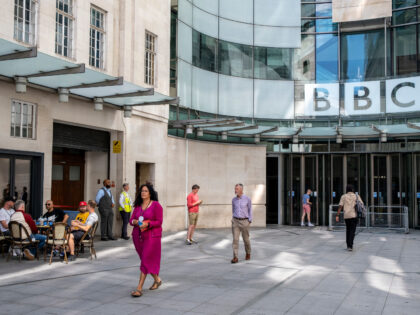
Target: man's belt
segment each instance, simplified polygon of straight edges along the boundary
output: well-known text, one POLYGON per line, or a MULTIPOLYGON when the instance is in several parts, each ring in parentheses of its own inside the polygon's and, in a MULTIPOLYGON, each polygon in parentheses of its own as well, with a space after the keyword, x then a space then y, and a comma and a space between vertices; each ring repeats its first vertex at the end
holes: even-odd
POLYGON ((243 218, 233 217, 234 219, 241 220, 247 220, 250 218, 243 218))

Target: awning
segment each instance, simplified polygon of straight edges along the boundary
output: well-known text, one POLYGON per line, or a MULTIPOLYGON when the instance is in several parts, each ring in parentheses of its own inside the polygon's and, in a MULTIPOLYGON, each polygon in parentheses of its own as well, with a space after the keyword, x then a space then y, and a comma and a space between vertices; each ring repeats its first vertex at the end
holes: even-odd
POLYGON ((231 137, 251 138, 259 137, 258 139, 272 140, 315 141, 333 140, 338 142, 343 140, 361 140, 365 139, 369 140, 380 139, 384 141, 389 138, 397 138, 415 136, 420 136, 420 123, 413 123, 389 125, 353 126, 315 127, 278 127, 274 125, 264 125, 248 124, 236 119, 222 118, 216 119, 174 120, 169 122, 171 128, 176 128, 185 129, 188 134, 192 134, 194 130, 198 132, 197 135, 203 135, 204 133, 216 135, 223 135, 231 137))
POLYGON ((63 93, 79 96, 129 111, 131 107, 138 106, 168 104, 174 104, 178 102, 178 99, 156 92, 150 88, 144 87, 125 81, 123 78, 111 76, 102 72, 86 68, 84 64, 78 64, 53 56, 44 53, 38 52, 36 47, 28 47, 2 39, 0 39, 0 76, 6 77, 21 82, 41 87, 57 90, 58 93, 63 93))

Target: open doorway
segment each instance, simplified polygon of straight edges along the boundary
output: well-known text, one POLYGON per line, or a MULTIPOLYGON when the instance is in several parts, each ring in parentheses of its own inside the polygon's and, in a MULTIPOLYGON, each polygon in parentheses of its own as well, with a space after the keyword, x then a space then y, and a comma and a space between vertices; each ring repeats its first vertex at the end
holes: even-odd
POLYGON ((153 163, 147 163, 137 162, 136 165, 136 188, 135 186, 136 195, 136 197, 140 186, 148 181, 155 185, 155 164, 153 163))

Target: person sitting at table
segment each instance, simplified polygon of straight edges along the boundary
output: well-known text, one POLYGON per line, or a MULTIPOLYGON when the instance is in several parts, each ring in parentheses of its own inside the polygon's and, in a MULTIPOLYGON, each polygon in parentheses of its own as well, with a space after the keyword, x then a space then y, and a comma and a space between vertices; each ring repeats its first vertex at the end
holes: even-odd
POLYGON ((50 221, 66 223, 69 217, 67 214, 65 214, 63 210, 58 208, 54 208, 54 204, 52 200, 47 200, 45 204, 47 212, 43 215, 43 218, 45 218, 50 221))
MULTIPOLYGON (((80 224, 84 224, 86 222, 88 215, 89 217, 89 212, 87 209, 87 203, 84 201, 80 201, 79 206, 79 212, 76 217, 74 221, 76 221, 80 223, 80 224)), ((79 229, 76 225, 74 230, 78 230, 79 229)))
MULTIPOLYGON (((15 213, 11 217, 10 222, 17 222, 23 225, 26 229, 32 235, 26 235, 28 234, 24 231, 21 238, 25 239, 29 238, 33 238, 38 241, 39 241, 38 245, 38 249, 41 250, 45 245, 46 239, 46 235, 38 234, 38 230, 35 223, 30 214, 25 213, 25 204, 23 200, 17 200, 15 203, 15 213)), ((36 252, 36 248, 31 248, 30 250, 26 249, 24 251, 24 256, 29 260, 33 260, 35 256, 36 252)))
POLYGON ((14 207, 14 200, 12 197, 8 196, 4 198, 3 204, 3 208, 0 209, 0 227, 1 233, 2 231, 4 235, 10 235, 10 232, 8 228, 8 224, 10 220, 11 215, 16 211, 12 208, 14 207))
MULTIPOLYGON (((71 225, 72 231, 70 235, 68 243, 69 245, 70 254, 68 257, 68 261, 75 261, 75 244, 78 244, 85 233, 87 231, 99 220, 98 216, 95 212, 96 202, 90 199, 87 204, 88 216, 85 223, 81 223, 75 220, 71 221, 71 225)), ((89 235, 87 235, 85 239, 89 239, 89 235)))

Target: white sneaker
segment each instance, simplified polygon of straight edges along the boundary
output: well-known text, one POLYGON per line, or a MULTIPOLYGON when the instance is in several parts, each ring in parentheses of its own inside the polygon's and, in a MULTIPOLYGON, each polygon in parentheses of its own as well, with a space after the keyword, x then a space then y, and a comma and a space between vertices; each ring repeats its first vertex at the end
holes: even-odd
POLYGON ((314 225, 313 224, 309 222, 308 225, 309 227, 313 227, 314 225))
POLYGON ((305 226, 305 223, 301 222, 301 226, 305 226))

